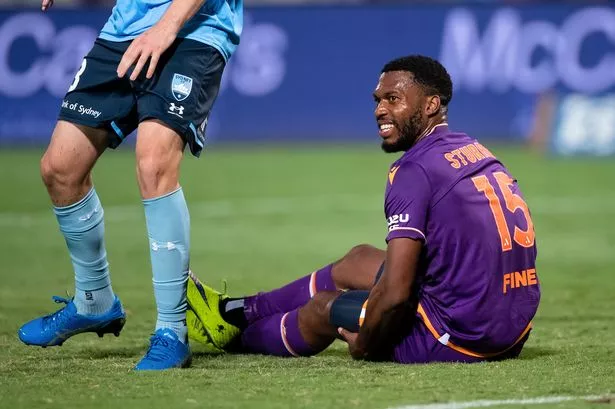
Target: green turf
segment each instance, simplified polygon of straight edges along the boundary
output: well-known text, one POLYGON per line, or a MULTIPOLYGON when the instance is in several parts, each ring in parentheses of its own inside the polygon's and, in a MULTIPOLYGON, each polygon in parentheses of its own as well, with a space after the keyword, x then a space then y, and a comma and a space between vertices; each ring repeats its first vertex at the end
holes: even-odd
MULTIPOLYGON (((120 338, 79 335, 60 348, 43 349, 23 346, 15 334, 22 322, 56 308, 49 296, 73 290, 71 267, 36 167, 40 151, 0 151, 0 408, 168 408, 172 407, 275 408, 385 408, 403 404, 563 395, 598 395, 615 392, 615 276, 615 161, 588 159, 546 159, 523 150, 495 147, 495 151, 518 178, 533 214, 539 248, 538 271, 544 293, 532 336, 519 360, 491 364, 406 366, 352 362, 341 342, 315 358, 287 359, 253 356, 207 356, 196 352, 193 369, 154 373, 134 373, 131 368, 144 352, 155 318, 144 219, 134 176, 134 160, 130 151, 111 152, 103 158, 93 177, 106 210, 107 242, 114 287, 127 307, 128 323, 120 338)), ((190 158, 184 163, 182 178, 192 217, 192 266, 202 278, 215 285, 226 277, 232 295, 270 288, 306 273, 342 255, 351 246, 363 242, 382 246, 386 230, 381 201, 388 164, 393 158, 380 153, 377 147, 315 147, 298 149, 210 150, 199 161, 190 158)), ((597 407, 592 403, 570 402, 540 407, 597 407)))

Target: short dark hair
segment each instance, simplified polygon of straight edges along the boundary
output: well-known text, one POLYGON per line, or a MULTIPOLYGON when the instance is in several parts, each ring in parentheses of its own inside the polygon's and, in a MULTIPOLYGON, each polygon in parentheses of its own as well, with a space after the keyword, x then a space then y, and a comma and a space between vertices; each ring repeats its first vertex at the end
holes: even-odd
POLYGON ((436 60, 426 56, 418 55, 411 55, 395 59, 387 63, 382 69, 382 73, 394 71, 406 71, 412 73, 415 81, 423 87, 428 95, 439 95, 443 106, 447 106, 452 98, 453 88, 450 76, 443 65, 436 60))

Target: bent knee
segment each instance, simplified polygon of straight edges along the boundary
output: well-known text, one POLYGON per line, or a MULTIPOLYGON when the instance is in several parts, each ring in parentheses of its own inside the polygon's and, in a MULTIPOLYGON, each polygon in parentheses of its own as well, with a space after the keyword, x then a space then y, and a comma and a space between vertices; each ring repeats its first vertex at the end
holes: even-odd
POLYGON ((384 260, 386 255, 385 251, 368 244, 361 244, 354 247, 341 259, 334 264, 332 271, 332 277, 337 287, 343 289, 365 290, 372 287, 378 271, 384 260))
POLYGON ((83 170, 75 167, 74 164, 59 155, 54 154, 53 152, 47 151, 40 160, 40 173, 43 181, 46 187, 51 190, 66 187, 76 187, 83 183, 89 173, 87 169, 83 170))
POLYGON ((42 179, 44 183, 48 188, 54 185, 60 173, 60 169, 59 169, 51 158, 49 152, 46 152, 43 156, 40 161, 40 172, 42 179))
POLYGON ((183 154, 182 146, 162 142, 156 143, 150 140, 149 143, 144 142, 138 143, 137 150, 136 166, 138 181, 141 192, 143 198, 152 198, 161 196, 174 190, 179 187, 179 177, 180 165, 183 154))
POLYGON ((359 244, 350 249, 344 258, 362 260, 366 257, 370 257, 376 254, 384 252, 383 251, 371 245, 367 244, 359 244))
POLYGON ((154 181, 162 177, 166 170, 166 162, 162 159, 156 155, 140 155, 137 159, 136 163, 137 171, 138 176, 140 181, 149 182, 154 181))
POLYGON ((142 155, 137 160, 137 173, 139 185, 143 198, 152 198, 161 196, 174 190, 179 186, 179 161, 176 162, 167 160, 164 156, 160 157, 155 155, 142 155))

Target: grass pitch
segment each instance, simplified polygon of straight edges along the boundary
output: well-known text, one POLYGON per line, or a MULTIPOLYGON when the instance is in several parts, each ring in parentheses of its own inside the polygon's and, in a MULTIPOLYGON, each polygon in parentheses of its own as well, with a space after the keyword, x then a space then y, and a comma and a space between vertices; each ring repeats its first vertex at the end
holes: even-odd
MULTIPOLYGON (((602 395, 615 392, 615 162, 604 159, 548 159, 517 149, 492 147, 517 178, 533 213, 539 251, 538 272, 544 294, 533 332, 520 359, 501 363, 408 366, 352 362, 341 342, 315 358, 289 359, 255 356, 206 356, 196 347, 193 368, 159 373, 136 373, 130 370, 144 352, 156 318, 143 213, 137 191, 131 151, 107 152, 93 176, 106 213, 107 243, 114 289, 121 296, 129 317, 121 337, 106 336, 102 341, 94 334, 79 335, 60 347, 43 349, 21 345, 15 331, 25 321, 56 308, 49 297, 74 290, 71 265, 38 173, 39 151, 0 151, 0 408, 289 408, 385 408, 413 404, 484 399, 514 399, 561 395, 602 395)), ((217 286, 221 279, 228 278, 230 294, 239 295, 278 286, 338 258, 353 245, 365 242, 383 247, 386 228, 381 204, 388 165, 393 159, 373 147, 262 148, 251 150, 211 149, 198 161, 188 157, 183 166, 182 180, 192 217, 192 267, 205 281, 217 286)), ((578 400, 539 407, 613 407, 578 400)))

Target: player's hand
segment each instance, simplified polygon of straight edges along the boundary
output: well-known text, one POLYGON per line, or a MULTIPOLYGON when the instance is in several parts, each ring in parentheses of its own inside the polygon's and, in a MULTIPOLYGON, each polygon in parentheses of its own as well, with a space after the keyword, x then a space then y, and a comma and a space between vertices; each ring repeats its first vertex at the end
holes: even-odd
POLYGON ((358 348, 357 341, 359 334, 347 330, 343 328, 338 328, 338 332, 345 341, 347 342, 350 354, 355 359, 362 359, 364 356, 364 352, 358 348))
POLYGON ((133 40, 131 44, 125 52, 117 68, 117 74, 121 79, 126 74, 130 67, 135 66, 130 76, 131 81, 136 80, 149 59, 149 64, 146 75, 148 79, 152 78, 161 55, 166 51, 176 38, 177 32, 165 26, 159 25, 154 26, 133 40))
POLYGON ((42 11, 46 11, 50 8, 51 8, 54 2, 54 0, 42 0, 41 7, 42 11))

